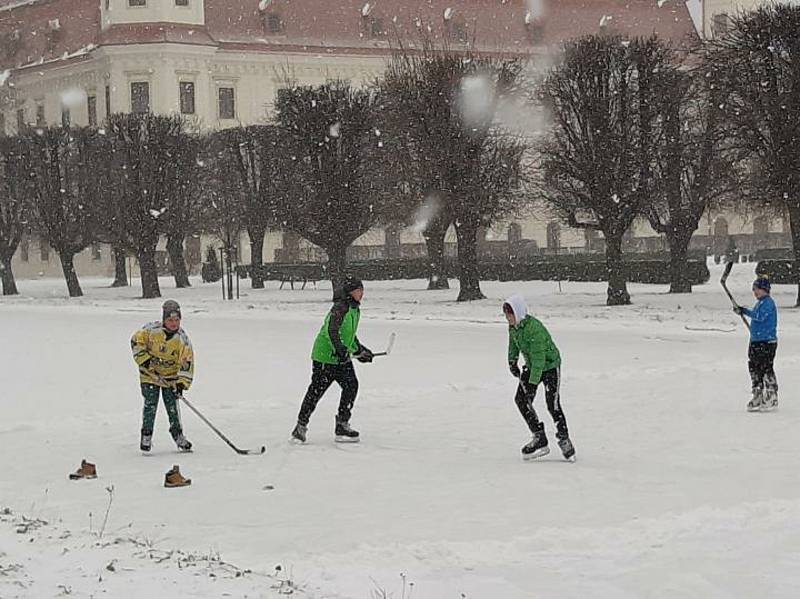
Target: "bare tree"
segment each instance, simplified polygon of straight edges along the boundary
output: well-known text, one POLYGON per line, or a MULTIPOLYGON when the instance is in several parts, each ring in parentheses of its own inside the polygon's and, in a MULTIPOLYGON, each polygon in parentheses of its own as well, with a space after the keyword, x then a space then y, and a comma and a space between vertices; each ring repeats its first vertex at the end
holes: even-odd
POLYGON ((421 51, 399 48, 387 69, 382 85, 385 96, 384 113, 393 139, 399 139, 402 158, 398 163, 407 166, 403 176, 418 192, 409 212, 423 208, 423 232, 431 265, 429 288, 447 287, 443 264, 445 235, 450 225, 455 225, 458 242, 460 291, 458 300, 481 299, 477 259, 477 231, 503 213, 505 190, 497 189, 493 192, 477 187, 487 181, 499 181, 486 171, 493 163, 501 172, 510 166, 512 171, 519 167, 506 163, 512 156, 521 157, 521 152, 513 151, 496 163, 498 144, 492 137, 501 134, 495 130, 497 107, 504 96, 514 90, 523 66, 520 60, 482 57, 471 52, 455 52, 446 47, 437 50, 430 41, 424 41, 421 51))
POLYGON ((219 176, 228 178, 227 188, 238 196, 244 213, 244 224, 250 238, 251 252, 251 275, 252 287, 259 289, 265 287, 261 271, 263 261, 263 245, 268 228, 276 223, 275 211, 278 197, 286 195, 292 164, 286 158, 281 138, 282 130, 273 125, 257 125, 224 130, 216 134, 216 146, 219 150, 216 160, 227 167, 217 171, 219 176))
POLYGON ((107 141, 103 161, 107 183, 106 204, 103 213, 104 227, 117 243, 136 254, 141 272, 143 298, 160 297, 156 251, 161 234, 167 232, 167 219, 164 214, 169 210, 171 197, 178 192, 177 183, 185 179, 176 171, 185 168, 193 168, 194 161, 189 165, 186 159, 174 160, 183 156, 182 146, 190 142, 184 128, 184 122, 181 118, 143 114, 116 114, 109 117, 107 141))
POLYGON ((286 139, 285 150, 290 160, 292 185, 284 196, 277 198, 275 217, 281 224, 322 248, 328 255, 328 273, 335 290, 339 288, 346 271, 346 249, 358 238, 379 222, 388 199, 375 156, 384 151, 377 123, 378 98, 373 90, 352 88, 349 83, 338 81, 315 87, 296 87, 279 91, 276 105, 277 123, 286 139))
POLYGON ((627 40, 614 37, 589 36, 565 45, 563 62, 554 68, 543 84, 544 101, 552 110, 554 122, 549 137, 539 145, 543 175, 543 196, 571 227, 603 231, 608 275, 608 305, 630 304, 622 255, 622 238, 639 214, 643 214, 654 192, 651 157, 658 142, 658 115, 654 108, 659 87, 657 83, 667 50, 656 38, 627 40))
MULTIPOLYGON (((752 160, 756 168, 751 169, 752 186, 759 189, 759 202, 786 210, 789 216, 795 263, 800 264, 800 22, 800 7, 783 4, 768 4, 752 12, 733 16, 726 34, 710 42, 708 71, 718 89, 725 93, 722 119, 734 149, 752 160)), ((800 306, 800 278, 796 305, 800 306)))
POLYGON ((97 137, 97 132, 89 128, 51 128, 28 129, 22 136, 23 143, 27 145, 30 158, 30 174, 34 188, 32 213, 36 224, 36 229, 59 255, 70 297, 78 297, 83 295, 74 265, 74 256, 95 242, 97 229, 98 193, 92 156, 97 137))
POLYGON ((12 259, 26 230, 31 204, 32 187, 29 175, 30 158, 25 145, 17 137, 1 137, 0 142, 0 278, 2 282, 3 295, 16 295, 18 292, 12 269, 12 259))
POLYGON ((654 157, 653 169, 656 182, 656 200, 647 206, 647 217, 654 230, 666 236, 670 251, 670 293, 691 293, 692 287, 688 271, 688 252, 690 243, 704 213, 712 205, 718 204, 731 197, 736 189, 741 189, 736 157, 727 148, 722 125, 722 93, 707 75, 708 69, 701 65, 693 69, 677 69, 668 64, 664 69, 672 76, 663 78, 661 83, 666 84, 655 107, 660 112, 663 125, 663 134, 654 157))

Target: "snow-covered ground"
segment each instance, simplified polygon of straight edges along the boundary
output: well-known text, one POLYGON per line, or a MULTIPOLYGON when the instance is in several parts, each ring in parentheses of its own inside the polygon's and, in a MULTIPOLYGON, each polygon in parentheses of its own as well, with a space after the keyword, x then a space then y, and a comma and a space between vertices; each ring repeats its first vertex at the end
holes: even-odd
MULTIPOLYGON (((265 456, 237 456, 190 412, 184 412, 185 430, 197 449, 191 456, 174 453, 163 410, 158 415, 153 456, 138 452, 141 403, 128 341, 134 328, 159 316, 160 300, 137 300, 138 289, 111 290, 101 280, 84 281, 85 299, 67 300, 62 281, 19 282, 24 296, 0 301, 0 597, 265 597, 443 599, 796 597, 800 586, 800 479, 797 475, 799 326, 792 287, 775 290, 781 314, 778 374, 782 389, 778 413, 746 414, 749 384, 745 363, 746 335, 719 287, 717 267, 710 282, 690 296, 671 296, 660 286, 632 286, 634 306, 606 309, 604 284, 484 283, 489 300, 457 305, 454 291, 426 292, 422 281, 367 283, 360 338, 380 350, 393 330, 398 334, 393 355, 359 367, 361 390, 352 421, 364 439, 360 445, 337 446, 331 437, 337 398, 331 390, 312 419, 307 447, 286 442, 310 374, 309 348, 328 306, 329 289, 244 291, 240 302, 222 302, 217 285, 176 291, 165 278, 163 294, 183 302, 185 324, 197 353, 197 379, 189 397, 220 428, 242 447, 269 446, 265 456), (505 366, 506 330, 500 311, 500 299, 519 289, 550 328, 564 355, 562 399, 578 454, 575 465, 561 461, 557 449, 541 462, 523 463, 518 450, 529 437, 512 401, 515 385, 505 366), (163 474, 175 463, 195 482, 187 489, 163 489, 163 474), (93 481, 68 481, 83 457, 97 464, 100 477, 93 481)), ((751 266, 736 267, 730 286, 744 303, 750 301, 751 266)))

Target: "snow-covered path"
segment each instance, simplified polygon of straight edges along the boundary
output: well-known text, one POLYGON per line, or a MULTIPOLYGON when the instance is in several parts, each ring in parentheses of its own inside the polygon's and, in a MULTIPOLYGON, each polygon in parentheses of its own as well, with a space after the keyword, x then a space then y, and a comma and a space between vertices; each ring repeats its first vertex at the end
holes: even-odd
MULTIPOLYGON (((136 290, 87 289, 88 297, 75 303, 61 299, 58 281, 29 283, 28 298, 0 301, 2 390, 0 394, 0 505, 14 510, 0 522, 0 597, 50 597, 68 587, 74 596, 132 597, 143 586, 164 597, 275 597, 289 586, 270 576, 276 563, 291 569, 295 594, 317 598, 370 598, 378 588, 402 598, 402 571, 414 585, 414 599, 572 597, 793 597, 800 586, 800 500, 796 443, 800 412, 793 393, 800 381, 798 313, 783 309, 778 369, 783 395, 779 413, 747 414, 746 340, 717 285, 707 284, 690 297, 672 298, 657 288, 634 286, 635 307, 603 308, 603 285, 567 284, 560 295, 554 283, 486 284, 488 300, 463 307, 452 302, 453 292, 426 293, 421 281, 367 284, 361 340, 379 350, 393 330, 399 334, 393 356, 359 367, 361 390, 352 421, 364 438, 359 446, 337 446, 331 439, 337 399, 330 391, 311 421, 309 445, 300 447, 285 442, 310 375, 309 347, 327 307, 327 291, 250 291, 238 304, 222 304, 215 286, 177 292, 197 355, 197 379, 190 395, 196 405, 240 446, 268 445, 267 456, 236 456, 187 410, 184 414, 186 431, 198 450, 189 456, 174 453, 162 410, 158 415, 153 456, 141 456, 137 448, 141 405, 127 339, 136 327, 158 316, 158 303, 133 299, 136 290), (497 300, 520 287, 552 332, 564 355, 562 398, 579 458, 575 465, 562 462, 556 448, 542 463, 522 463, 517 452, 528 436, 512 400, 515 384, 505 368, 506 333, 497 300), (179 557, 158 562, 140 557, 146 542, 194 556, 215 555, 255 573, 237 578, 214 564, 178 569, 179 557), (163 473, 175 462, 195 482, 189 489, 165 490, 163 473), (84 457, 98 464, 99 480, 72 482, 66 476, 84 457), (18 535, 11 523, 23 515, 49 521, 50 525, 18 535), (113 502, 103 540, 97 534, 113 484, 113 502), (685 325, 733 332, 686 330, 685 325), (23 568, 1 574, 10 563, 23 568), (111 545, 113 538, 135 539, 111 545)), ((742 266, 732 284, 744 303, 751 273, 742 266)), ((776 295, 780 307, 792 303, 792 289, 782 287, 776 295)))

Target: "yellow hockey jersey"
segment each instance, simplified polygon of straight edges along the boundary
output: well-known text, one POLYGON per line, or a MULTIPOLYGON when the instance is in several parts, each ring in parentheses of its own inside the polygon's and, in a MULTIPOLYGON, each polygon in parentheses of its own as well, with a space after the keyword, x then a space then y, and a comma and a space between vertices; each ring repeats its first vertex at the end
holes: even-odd
POLYGON ((194 368, 194 359, 192 346, 188 336, 182 328, 168 338, 167 333, 160 322, 154 322, 146 325, 134 334, 131 340, 131 345, 135 362, 139 368, 141 384, 152 384, 164 387, 173 387, 180 382, 187 390, 192 384, 194 368))

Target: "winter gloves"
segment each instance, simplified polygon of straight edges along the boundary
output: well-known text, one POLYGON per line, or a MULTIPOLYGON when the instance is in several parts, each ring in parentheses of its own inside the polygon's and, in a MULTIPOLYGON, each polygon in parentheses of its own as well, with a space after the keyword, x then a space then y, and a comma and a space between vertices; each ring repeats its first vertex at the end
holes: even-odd
POLYGON ((736 306, 733 307, 733 311, 737 314, 740 315, 744 314, 744 308, 741 306, 736 305, 736 306))
POLYGON ((355 356, 358 361, 364 363, 371 363, 374 358, 374 353, 370 349, 363 345, 359 345, 359 351, 355 356))

